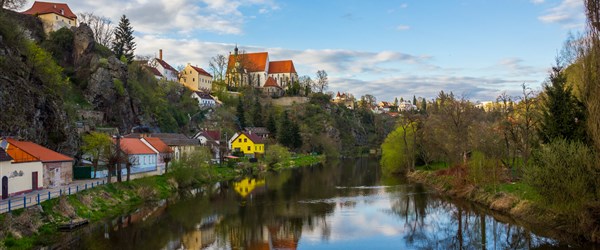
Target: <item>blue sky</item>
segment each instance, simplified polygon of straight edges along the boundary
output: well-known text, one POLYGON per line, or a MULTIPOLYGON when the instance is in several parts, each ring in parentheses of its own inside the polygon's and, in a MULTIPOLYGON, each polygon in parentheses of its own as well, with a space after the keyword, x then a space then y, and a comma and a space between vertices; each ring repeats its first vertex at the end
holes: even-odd
POLYGON ((569 32, 577 33, 584 28, 583 0, 416 0, 394 1, 322 0, 291 1, 273 0, 103 0, 89 1, 65 0, 75 13, 89 12, 108 17, 117 22, 120 15, 127 14, 136 30, 137 55, 155 55, 162 47, 165 59, 174 66, 191 63, 207 69, 210 57, 219 54, 228 54, 236 43, 247 52, 269 51, 271 60, 293 59, 299 74, 313 76, 318 69, 325 69, 330 77, 329 91, 349 92, 358 97, 365 94, 373 94, 380 100, 391 100, 395 97, 411 98, 415 95, 432 99, 440 90, 451 91, 472 100, 493 100, 503 91, 517 96, 522 82, 535 89, 539 88, 569 32))

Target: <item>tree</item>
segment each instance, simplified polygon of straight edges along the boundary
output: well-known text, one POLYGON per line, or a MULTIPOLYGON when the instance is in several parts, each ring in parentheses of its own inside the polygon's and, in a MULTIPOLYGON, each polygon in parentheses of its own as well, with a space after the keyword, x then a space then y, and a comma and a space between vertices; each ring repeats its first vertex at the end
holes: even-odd
POLYGON ((21 8, 27 1, 25 0, 0 0, 1 7, 4 9, 12 10, 16 10, 21 8))
POLYGON ((325 70, 318 70, 316 74, 316 78, 315 87, 316 91, 322 93, 327 89, 328 85, 328 76, 325 70))
POLYGON ((93 131, 88 134, 84 135, 82 139, 83 140, 83 144, 81 148, 82 151, 90 156, 94 171, 93 178, 96 178, 98 168, 98 164, 99 160, 103 157, 105 149, 111 146, 111 140, 109 136, 105 134, 93 131))
POLYGON ((140 163, 139 162, 139 158, 136 156, 130 155, 126 155, 124 158, 126 166, 127 173, 126 176, 126 181, 130 181, 131 169, 132 165, 140 163))
POLYGON ((258 127, 262 127, 263 125, 263 121, 262 106, 260 102, 259 101, 259 97, 257 96, 256 95, 254 103, 254 107, 252 121, 253 126, 258 127))
POLYGON ((238 119, 238 126, 242 129, 246 126, 245 117, 245 113, 243 101, 242 97, 239 97, 236 111, 236 115, 238 119))
POLYGON ((209 66, 213 74, 214 80, 219 81, 220 81, 224 80, 226 71, 227 69, 227 59, 224 55, 220 54, 218 54, 210 59, 209 66))
POLYGON ((267 122, 266 126, 270 133, 272 135, 276 136, 277 134, 277 124, 275 120, 273 112, 270 112, 268 116, 267 122))
POLYGON ((367 95, 361 96, 361 103, 363 103, 364 107, 370 107, 375 105, 377 101, 375 96, 374 96, 370 94, 365 94, 367 95))
POLYGON ((102 16, 98 16, 91 12, 85 12, 83 13, 79 13, 77 17, 79 22, 87 24, 91 29, 94 35, 94 38, 97 43, 102 45, 106 47, 110 47, 113 41, 114 28, 112 22, 109 18, 102 16))
POLYGON ((128 63, 132 62, 134 58, 134 53, 136 45, 134 41, 133 30, 130 23, 128 18, 124 14, 120 20, 118 27, 114 31, 115 35, 114 40, 112 44, 112 49, 116 57, 119 58, 125 57, 128 63))
POLYGON ((300 85, 301 87, 304 91, 304 95, 307 96, 310 94, 312 87, 313 89, 314 81, 308 75, 304 75, 299 78, 300 85))
POLYGON ((288 111, 284 111, 281 116, 280 123, 277 129, 277 138, 279 143, 289 148, 294 149, 298 148, 302 145, 302 141, 300 136, 300 132, 298 124, 294 122, 289 119, 288 111))
POLYGON ((583 85, 582 90, 583 96, 583 100, 586 109, 587 133, 595 148, 596 152, 600 152, 600 75, 597 73, 600 72, 600 3, 596 0, 585 0, 584 2, 587 19, 587 24, 586 37, 582 38, 583 43, 578 50, 578 57, 583 65, 583 85))
POLYGON ((165 164, 165 173, 169 172, 168 171, 168 168, 169 164, 172 160, 173 156, 173 152, 170 152, 161 154, 162 159, 165 164))
POLYGON ((421 113, 426 113, 427 111, 427 101, 424 97, 421 104, 421 113))
POLYGON ((394 106, 398 107, 399 103, 399 101, 397 97, 395 97, 393 104, 394 106))
POLYGON ((416 106, 417 104, 417 100, 415 95, 413 95, 413 103, 412 104, 416 106))
POLYGON ((576 140, 583 141, 585 138, 584 115, 583 104, 572 95, 572 88, 566 85, 566 78, 562 66, 556 65, 552 69, 549 79, 544 85, 544 107, 541 125, 541 129, 540 133, 544 142, 548 143, 557 138, 561 138, 569 141, 576 140))

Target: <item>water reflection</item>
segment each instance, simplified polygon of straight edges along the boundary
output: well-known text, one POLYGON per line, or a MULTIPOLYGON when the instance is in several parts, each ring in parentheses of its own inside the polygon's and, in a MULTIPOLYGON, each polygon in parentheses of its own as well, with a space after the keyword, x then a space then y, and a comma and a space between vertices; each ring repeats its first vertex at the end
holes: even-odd
MULTIPOLYGON (((204 187, 175 202, 163 202, 134 213, 68 236, 63 244, 69 248, 98 249, 363 249, 504 249, 561 248, 558 241, 538 236, 504 217, 477 207, 470 203, 444 199, 420 185, 411 184, 401 179, 381 176, 376 160, 360 159, 351 161, 343 161, 336 165, 299 169, 242 179, 237 181, 204 187)), ((585 246, 588 250, 597 246, 585 246)))

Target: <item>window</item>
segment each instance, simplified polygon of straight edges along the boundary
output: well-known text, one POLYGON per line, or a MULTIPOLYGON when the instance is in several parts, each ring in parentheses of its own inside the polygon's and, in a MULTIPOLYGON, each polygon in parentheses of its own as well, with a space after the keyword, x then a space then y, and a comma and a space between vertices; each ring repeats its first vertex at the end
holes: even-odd
POLYGON ((58 16, 55 16, 56 20, 58 20, 58 16))
POLYGON ((251 150, 251 146, 248 146, 247 149, 249 152, 251 150))
POLYGON ((244 142, 247 142, 247 140, 248 139, 244 138, 244 142))
POLYGON ((184 82, 186 82, 186 78, 184 78, 184 82))
POLYGON ((192 78, 193 83, 195 80, 195 78, 192 78))
POLYGON ((240 139, 237 141, 241 143, 242 141, 241 137, 240 139))

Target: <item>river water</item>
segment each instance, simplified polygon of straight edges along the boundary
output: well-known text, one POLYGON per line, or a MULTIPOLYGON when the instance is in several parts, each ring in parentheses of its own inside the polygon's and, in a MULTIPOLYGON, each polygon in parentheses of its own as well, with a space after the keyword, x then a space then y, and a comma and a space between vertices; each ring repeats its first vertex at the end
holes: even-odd
MULTIPOLYGON (((166 201, 143 208, 129 215, 89 226, 76 232, 67 234, 58 247, 68 249, 539 249, 561 249, 569 247, 565 243, 538 235, 519 225, 506 216, 498 215, 467 202, 454 201, 439 195, 418 184, 414 184, 400 178, 383 176, 377 160, 362 158, 331 163, 321 166, 295 169, 227 182, 196 190, 173 201, 166 201)), ((587 245, 584 249, 597 248, 587 245)))

